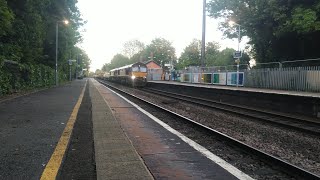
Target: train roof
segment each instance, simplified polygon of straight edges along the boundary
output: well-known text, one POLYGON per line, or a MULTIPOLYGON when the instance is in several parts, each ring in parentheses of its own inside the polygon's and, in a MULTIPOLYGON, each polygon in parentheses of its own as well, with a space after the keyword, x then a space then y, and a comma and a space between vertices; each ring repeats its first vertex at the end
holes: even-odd
POLYGON ((145 64, 140 62, 136 62, 136 63, 131 64, 117 68, 115 68, 109 71, 112 72, 118 70, 125 69, 133 66, 134 65, 138 64, 146 66, 145 64))

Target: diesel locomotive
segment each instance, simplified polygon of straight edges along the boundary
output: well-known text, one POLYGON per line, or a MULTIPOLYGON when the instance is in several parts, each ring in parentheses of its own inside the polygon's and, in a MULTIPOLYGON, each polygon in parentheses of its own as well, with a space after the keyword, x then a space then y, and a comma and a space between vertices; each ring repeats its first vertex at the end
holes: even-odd
POLYGON ((138 87, 145 86, 147 82, 147 67, 144 63, 138 62, 133 64, 132 64, 117 68, 110 70, 110 73, 108 78, 107 79, 112 82, 117 82, 122 84, 126 84, 134 87, 138 87))

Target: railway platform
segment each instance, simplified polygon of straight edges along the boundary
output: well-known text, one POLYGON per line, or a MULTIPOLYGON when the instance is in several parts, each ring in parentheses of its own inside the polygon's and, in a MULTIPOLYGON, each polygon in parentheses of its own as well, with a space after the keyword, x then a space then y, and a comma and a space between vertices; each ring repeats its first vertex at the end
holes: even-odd
POLYGON ((122 172, 131 171, 131 175, 122 175, 123 179, 146 179, 148 178, 161 179, 252 179, 251 178, 223 160, 213 155, 204 155, 207 150, 203 149, 199 151, 200 145, 195 148, 190 145, 196 143, 189 140, 182 140, 186 137, 162 123, 157 118, 146 112, 131 102, 94 80, 90 81, 90 92, 92 97, 93 111, 93 118, 95 138, 97 169, 97 173, 99 178, 99 170, 103 174, 113 175, 112 171, 118 171, 122 172), (133 171, 143 171, 143 166, 148 172, 138 173, 133 171), (141 174, 140 178, 136 178, 137 174, 141 174), (101 152, 97 152, 100 148, 101 152), (104 140, 97 140, 101 138, 104 140))
MULTIPOLYGON (((98 90, 99 88, 102 92, 103 87, 100 87, 99 83, 90 81, 89 86, 90 95, 92 102, 92 114, 93 130, 95 149, 96 170, 97 174, 97 179, 154 179, 145 165, 143 161, 127 136, 122 129, 121 124, 118 120, 115 119, 114 115, 109 106, 104 99, 111 92, 104 92, 100 93, 98 90)), ((113 108, 117 107, 117 104, 111 104, 113 108)), ((126 105, 121 107, 125 110, 126 105)), ((115 101, 112 102, 116 103, 115 101)))
POLYGON ((40 179, 43 172, 67 124, 71 114, 78 101, 79 97, 82 93, 86 84, 86 80, 78 80, 60 87, 51 88, 27 95, 7 100, 0 102, 0 142, 1 146, 0 151, 0 179, 40 179))
POLYGON ((316 98, 320 98, 320 93, 310 92, 294 91, 278 90, 272 89, 254 88, 244 87, 238 86, 240 87, 231 86, 213 85, 194 83, 185 83, 174 81, 148 81, 148 83, 156 83, 180 85, 194 87, 199 87, 208 88, 231 91, 237 91, 250 92, 254 92, 266 94, 276 94, 283 95, 296 96, 307 97, 316 98))
POLYGON ((250 177, 194 142, 162 123, 158 119, 129 101, 92 79, 75 80, 67 85, 44 90, 31 94, 0 102, 0 122, 1 126, 0 133, 0 142, 3 146, 0 150, 0 179, 140 179, 251 179, 250 177))
POLYGON ((293 116, 302 117, 311 121, 319 121, 320 115, 320 93, 306 92, 290 91, 266 89, 252 88, 228 86, 213 85, 205 84, 200 84, 184 83, 172 81, 149 81, 148 86, 155 89, 164 90, 169 92, 178 93, 191 96, 196 96, 202 98, 213 100, 220 102, 243 106, 250 108, 255 108, 259 110, 288 114, 290 114, 293 116))

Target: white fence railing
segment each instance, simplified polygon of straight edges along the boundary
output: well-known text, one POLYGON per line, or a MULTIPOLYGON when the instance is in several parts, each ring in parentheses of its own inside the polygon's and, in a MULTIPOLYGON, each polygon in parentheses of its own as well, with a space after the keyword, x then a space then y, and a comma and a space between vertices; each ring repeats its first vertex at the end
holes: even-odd
POLYGON ((316 66, 317 67, 291 67, 283 68, 261 69, 254 69, 245 71, 245 78, 246 80, 244 86, 249 87, 261 88, 276 89, 296 91, 307 91, 320 92, 320 67, 316 66))
POLYGON ((220 85, 229 85, 233 86, 237 85, 246 87, 261 88, 274 89, 296 91, 301 91, 320 92, 320 66, 315 66, 311 67, 297 67, 275 68, 254 69, 250 69, 240 70, 238 79, 237 72, 224 70, 226 71, 212 69, 208 71, 202 71, 194 69, 190 72, 185 72, 181 73, 180 78, 180 82, 195 83, 213 84, 220 85))

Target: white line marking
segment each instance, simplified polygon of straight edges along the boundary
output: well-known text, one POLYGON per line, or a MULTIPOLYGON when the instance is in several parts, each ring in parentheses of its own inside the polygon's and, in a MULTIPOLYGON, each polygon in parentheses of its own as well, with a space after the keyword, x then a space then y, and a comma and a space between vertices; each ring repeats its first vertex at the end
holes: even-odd
POLYGON ((250 176, 244 173, 238 169, 219 157, 212 153, 208 150, 202 146, 185 136, 160 120, 134 103, 129 100, 111 89, 105 86, 108 89, 135 107, 140 111, 156 122, 162 126, 170 132, 176 135, 185 142, 211 160, 220 166, 239 179, 244 180, 254 180, 250 176))

